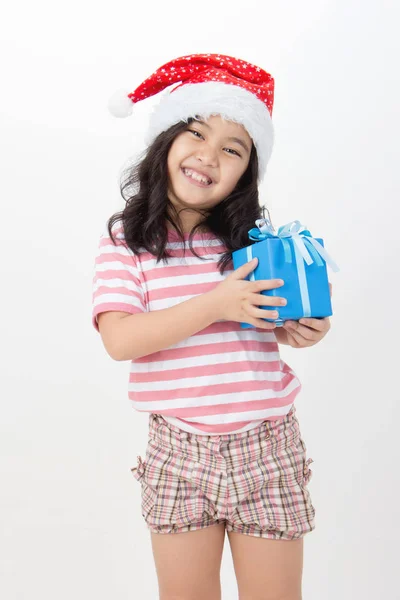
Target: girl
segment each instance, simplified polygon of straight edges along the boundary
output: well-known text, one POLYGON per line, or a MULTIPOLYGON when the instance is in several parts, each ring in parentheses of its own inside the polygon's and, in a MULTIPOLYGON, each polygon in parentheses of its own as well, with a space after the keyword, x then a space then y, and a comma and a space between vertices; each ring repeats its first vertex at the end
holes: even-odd
POLYGON ((233 271, 231 252, 249 244, 248 231, 264 213, 259 203, 258 184, 264 175, 273 145, 272 113, 274 80, 266 71, 245 61, 222 55, 202 54, 182 57, 163 65, 131 94, 112 98, 109 107, 115 116, 131 114, 133 104, 180 82, 161 101, 150 118, 147 153, 129 174, 121 189, 127 207, 110 218, 101 237, 95 265, 93 296, 93 325, 99 331, 106 350, 113 360, 130 360, 129 397, 135 409, 149 413, 149 433, 146 454, 131 471, 141 484, 142 514, 150 531, 161 599, 220 600, 220 566, 226 530, 228 535, 241 600, 300 600, 304 535, 314 529, 315 512, 307 486, 311 473, 293 402, 302 387, 293 370, 279 358, 279 343, 301 348, 319 342, 329 329, 329 319, 306 319, 304 323, 286 322, 282 329, 264 320, 277 318, 277 309, 286 303, 281 280, 248 281, 256 260, 233 271), (281 288, 283 297, 264 296, 262 290, 281 288), (247 331, 239 326, 242 320, 255 326, 247 331), (135 189, 126 199, 124 192, 132 185, 135 189))

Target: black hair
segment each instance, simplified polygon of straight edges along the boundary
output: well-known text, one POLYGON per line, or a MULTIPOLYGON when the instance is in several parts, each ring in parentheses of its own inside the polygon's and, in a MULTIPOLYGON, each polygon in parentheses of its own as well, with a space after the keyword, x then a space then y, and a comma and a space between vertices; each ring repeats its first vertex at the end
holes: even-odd
MULTIPOLYGON (((111 216, 108 222, 109 235, 115 244, 112 232, 113 225, 118 221, 122 221, 126 245, 135 253, 145 249, 156 257, 158 262, 162 260, 166 261, 170 255, 166 249, 168 238, 167 220, 176 231, 180 239, 184 242, 183 232, 180 225, 179 215, 167 195, 168 185, 168 174, 167 159, 169 151, 176 137, 185 130, 194 119, 189 119, 178 123, 158 135, 137 163, 123 171, 120 187, 120 192, 126 203, 125 208, 111 216)), ((248 231, 255 226, 256 219, 263 218, 266 208, 259 206, 258 179, 258 158, 256 149, 253 143, 248 167, 231 193, 217 205, 206 211, 197 211, 204 216, 192 229, 189 236, 189 248, 197 257, 207 260, 196 253, 192 245, 193 237, 197 230, 204 230, 214 234, 220 239, 227 249, 221 256, 218 265, 222 275, 231 259, 233 251, 253 243, 248 237, 248 231)))

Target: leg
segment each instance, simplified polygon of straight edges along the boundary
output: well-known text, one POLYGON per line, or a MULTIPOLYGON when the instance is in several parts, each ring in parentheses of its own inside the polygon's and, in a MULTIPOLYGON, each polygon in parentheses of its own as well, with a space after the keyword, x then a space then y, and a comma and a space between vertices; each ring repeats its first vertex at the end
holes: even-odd
POLYGON ((225 523, 219 524, 188 532, 167 534, 157 533, 151 533, 152 546, 159 586, 160 600, 221 600, 220 569, 225 536, 225 523))
POLYGON ((289 540, 269 539, 233 532, 228 532, 228 536, 239 590, 239 600, 301 600, 301 586, 303 563, 303 539, 289 540))

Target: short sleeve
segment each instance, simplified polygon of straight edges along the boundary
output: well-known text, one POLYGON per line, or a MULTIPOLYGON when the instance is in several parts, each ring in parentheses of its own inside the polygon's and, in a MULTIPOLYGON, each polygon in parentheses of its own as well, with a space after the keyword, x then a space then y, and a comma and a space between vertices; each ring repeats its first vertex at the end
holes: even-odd
POLYGON ((92 323, 96 330, 99 331, 97 317, 101 312, 112 311, 122 311, 132 314, 146 312, 143 289, 141 284, 140 271, 138 267, 138 258, 125 243, 122 225, 119 221, 112 228, 115 245, 109 234, 107 224, 100 237, 94 269, 92 301, 92 323))

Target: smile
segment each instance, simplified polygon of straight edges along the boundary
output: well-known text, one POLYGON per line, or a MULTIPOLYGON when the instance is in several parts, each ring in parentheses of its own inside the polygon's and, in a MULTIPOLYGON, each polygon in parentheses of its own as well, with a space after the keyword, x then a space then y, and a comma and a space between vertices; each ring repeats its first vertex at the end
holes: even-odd
POLYGON ((183 168, 182 167, 181 171, 190 182, 200 187, 210 187, 212 184, 212 180, 209 178, 205 176, 199 174, 195 171, 191 169, 183 168))

